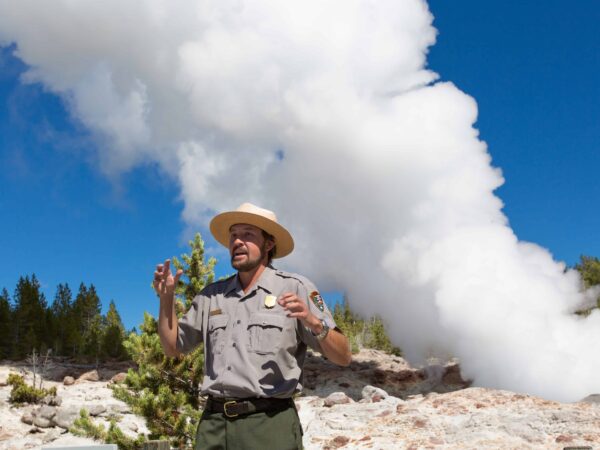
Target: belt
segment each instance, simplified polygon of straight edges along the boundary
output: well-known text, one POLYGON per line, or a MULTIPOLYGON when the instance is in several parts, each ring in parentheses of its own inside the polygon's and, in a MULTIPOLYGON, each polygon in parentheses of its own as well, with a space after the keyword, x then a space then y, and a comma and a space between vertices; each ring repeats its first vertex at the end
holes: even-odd
POLYGON ((256 398, 234 399, 221 398, 213 397, 209 397, 205 409, 211 413, 223 413, 226 417, 233 418, 238 416, 251 414, 259 412, 282 411, 293 406, 293 400, 290 398, 281 399, 277 398, 256 398))

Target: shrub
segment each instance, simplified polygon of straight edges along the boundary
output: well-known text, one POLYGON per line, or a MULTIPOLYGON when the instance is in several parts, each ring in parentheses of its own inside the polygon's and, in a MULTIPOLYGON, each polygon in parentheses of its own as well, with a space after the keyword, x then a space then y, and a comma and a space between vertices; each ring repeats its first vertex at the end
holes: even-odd
POLYGON ((38 388, 26 385, 24 377, 13 373, 8 376, 8 384, 12 386, 11 393, 9 399, 9 403, 38 403, 47 396, 56 396, 56 387, 48 388, 50 389, 38 388))
POLYGON ((101 424, 96 425, 91 420, 88 412, 84 408, 80 412, 80 417, 76 419, 69 431, 74 435, 87 437, 110 444, 117 444, 119 450, 137 450, 145 440, 144 436, 140 436, 136 439, 126 436, 120 428, 116 424, 116 420, 111 418, 108 430, 101 424))

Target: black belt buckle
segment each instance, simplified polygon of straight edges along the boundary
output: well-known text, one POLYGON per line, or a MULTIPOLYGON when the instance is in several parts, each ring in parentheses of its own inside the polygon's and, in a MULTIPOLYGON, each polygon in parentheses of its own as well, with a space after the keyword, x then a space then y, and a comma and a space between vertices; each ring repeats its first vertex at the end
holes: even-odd
POLYGON ((226 417, 231 418, 233 418, 239 416, 239 414, 237 413, 229 413, 228 411, 228 407, 231 406, 236 406, 238 402, 234 401, 228 401, 223 404, 223 411, 226 417))

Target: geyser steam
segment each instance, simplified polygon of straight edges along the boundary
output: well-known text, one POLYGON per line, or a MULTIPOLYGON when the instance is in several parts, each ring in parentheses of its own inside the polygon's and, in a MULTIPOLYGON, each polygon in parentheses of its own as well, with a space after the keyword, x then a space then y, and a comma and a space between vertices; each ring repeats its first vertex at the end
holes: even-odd
POLYGON ((502 204, 492 192, 503 182, 475 128, 476 103, 450 83, 435 83, 436 75, 426 68, 426 54, 436 37, 426 2, 418 0, 220 1, 157 0, 85 2, 62 1, 0 0, 0 41, 4 44, 16 43, 16 54, 31 67, 24 80, 41 83, 63 97, 73 115, 97 135, 101 170, 111 175, 152 160, 179 184, 185 204, 184 217, 190 224, 201 225, 211 213, 250 200, 274 210, 295 234, 299 247, 287 264, 315 279, 322 287, 347 290, 352 307, 364 314, 378 314, 385 317, 393 337, 413 360, 432 355, 459 356, 465 373, 479 385, 510 389, 562 400, 576 400, 600 389, 600 353, 590 348, 600 342, 600 313, 581 321, 571 313, 586 300, 576 273, 567 271, 539 246, 518 241, 501 211, 502 204))

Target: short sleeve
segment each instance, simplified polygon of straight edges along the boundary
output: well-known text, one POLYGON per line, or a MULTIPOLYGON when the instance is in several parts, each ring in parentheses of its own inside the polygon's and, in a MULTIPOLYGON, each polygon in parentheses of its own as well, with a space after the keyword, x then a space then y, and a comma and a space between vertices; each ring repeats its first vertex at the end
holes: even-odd
POLYGON ((189 353, 198 345, 203 341, 202 322, 202 307, 204 301, 208 301, 204 296, 198 295, 194 299, 190 308, 182 318, 178 320, 178 336, 176 346, 179 351, 183 353, 189 353))
MULTIPOLYGON (((298 284, 298 290, 297 295, 306 302, 311 313, 323 321, 333 330, 336 326, 335 322, 331 313, 324 301, 320 293, 314 284, 308 280, 303 280, 303 282, 298 284)), ((299 320, 298 329, 300 340, 316 351, 322 352, 320 341, 314 336, 309 328, 304 326, 299 320)))

